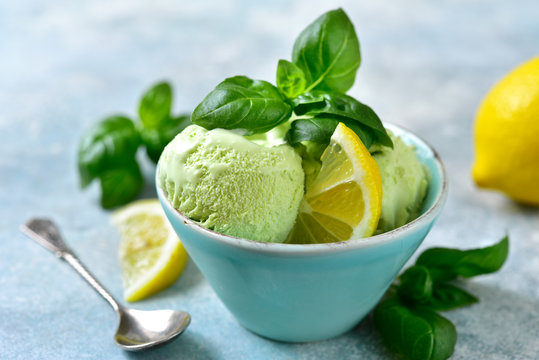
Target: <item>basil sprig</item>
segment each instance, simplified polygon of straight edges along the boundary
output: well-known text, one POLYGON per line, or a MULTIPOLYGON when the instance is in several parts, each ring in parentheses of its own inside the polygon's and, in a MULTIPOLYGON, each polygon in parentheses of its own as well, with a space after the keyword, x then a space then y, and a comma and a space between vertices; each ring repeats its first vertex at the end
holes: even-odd
POLYGON ((191 122, 209 129, 217 128, 238 129, 246 135, 266 132, 276 126, 291 119, 292 114, 296 115, 285 138, 291 145, 306 141, 328 144, 331 136, 339 122, 343 122, 357 134, 368 149, 375 142, 392 148, 392 142, 376 113, 368 106, 345 94, 353 85, 361 60, 359 42, 353 25, 342 8, 325 13, 304 29, 295 41, 292 53, 292 61, 279 59, 277 68, 276 87, 266 81, 254 80, 244 76, 238 76, 226 79, 205 97, 192 114, 191 122))
POLYGON ((125 116, 111 116, 92 126, 83 135, 79 143, 78 158, 78 167, 82 189, 86 187, 94 180, 99 180, 101 185, 101 204, 103 208, 112 208, 126 203, 134 199, 143 188, 144 182, 136 156, 139 147, 143 144, 150 159, 156 162, 167 143, 173 139, 181 130, 190 124, 189 115, 174 116, 171 114, 173 95, 171 85, 165 82, 160 82, 151 87, 143 96, 140 102, 138 111, 140 119, 136 122, 125 116))
POLYGON ((385 344, 392 350, 406 359, 423 360, 441 360, 449 358, 453 353, 457 338, 456 328, 452 323, 436 312, 467 306, 479 301, 478 298, 451 282, 459 277, 470 277, 494 272, 500 269, 508 256, 509 238, 506 236, 497 243, 486 248, 466 250, 439 248, 428 249, 420 255, 415 264, 402 273, 386 294, 386 298, 374 309, 374 323, 385 344))

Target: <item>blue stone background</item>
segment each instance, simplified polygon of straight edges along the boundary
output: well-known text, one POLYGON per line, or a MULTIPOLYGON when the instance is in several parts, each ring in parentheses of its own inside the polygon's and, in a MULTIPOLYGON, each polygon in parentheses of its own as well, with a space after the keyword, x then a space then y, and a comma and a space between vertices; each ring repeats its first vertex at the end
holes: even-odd
MULTIPOLYGON (((109 212, 100 209, 97 183, 84 192, 79 189, 76 161, 77 142, 84 130, 108 114, 121 113, 134 116, 141 93, 158 79, 169 79, 175 87, 175 111, 190 111, 224 77, 240 74, 273 82, 278 58, 289 59, 294 39, 309 22, 328 10, 342 5, 354 23, 361 42, 363 61, 351 94, 374 108, 384 121, 393 122, 416 132, 439 150, 449 172, 450 192, 445 210, 420 250, 437 245, 464 248, 491 245, 507 232, 511 235, 510 256, 501 272, 467 281, 464 286, 480 297, 481 303, 444 314, 457 325, 459 337, 453 359, 537 359, 539 355, 539 210, 514 204, 501 195, 476 189, 469 175, 473 159, 472 126, 478 103, 491 86, 511 69, 539 53, 539 3, 534 0, 523 1, 475 0, 346 1, 332 2, 317 0, 280 1, 66 0, 0 1, 0 359, 390 359, 374 333, 370 317, 364 320, 355 330, 332 340, 303 344, 277 343, 257 336, 239 326, 220 302, 192 262, 175 286, 135 306, 144 309, 171 308, 184 309, 192 313, 193 323, 181 337, 169 345, 143 354, 125 353, 114 345, 112 338, 116 325, 115 313, 71 269, 19 232, 19 226, 32 216, 53 217, 77 255, 119 300, 123 296, 117 255, 118 235, 109 222, 109 212)), ((153 197, 153 165, 144 160, 144 171, 148 184, 143 196, 153 197)))

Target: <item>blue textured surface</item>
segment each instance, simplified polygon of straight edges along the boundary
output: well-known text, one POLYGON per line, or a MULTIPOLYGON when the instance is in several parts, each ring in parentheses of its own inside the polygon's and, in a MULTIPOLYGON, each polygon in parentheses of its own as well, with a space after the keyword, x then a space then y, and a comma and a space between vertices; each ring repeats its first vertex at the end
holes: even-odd
MULTIPOLYGON (((117 298, 123 297, 116 251, 119 237, 109 222, 109 213, 99 208, 97 186, 81 193, 75 168, 77 143, 82 131, 105 115, 117 112, 133 114, 142 90, 161 77, 171 79, 176 89, 176 110, 190 110, 225 76, 240 74, 273 81, 278 58, 289 58, 294 38, 310 22, 329 8, 326 1, 216 1, 128 0, 34 1, 0 1, 0 359, 113 359, 136 358, 163 359, 330 359, 337 358, 388 359, 368 318, 352 331, 329 341, 293 345, 264 340, 241 327, 224 308, 192 262, 178 283, 164 292, 136 305, 140 308, 177 308, 189 310, 194 319, 186 333, 173 343, 144 354, 128 354, 115 347, 111 338, 117 322, 112 311, 71 269, 21 234, 18 227, 30 216, 38 215, 54 217, 71 247, 90 269, 117 298)), ((412 129, 437 148, 449 172, 450 192, 445 210, 420 249, 436 245, 466 247, 487 245, 499 239, 507 230, 511 235, 511 255, 501 272, 467 282, 465 286, 482 300, 475 306, 445 313, 456 325, 460 336, 453 359, 536 359, 539 353, 539 210, 517 206, 500 195, 475 189, 469 175, 473 154, 471 138, 473 118, 482 95, 507 71, 539 53, 538 1, 439 1, 415 0, 402 3, 388 1, 349 1, 334 3, 343 6, 355 24, 362 45, 363 63, 351 94, 373 107, 384 120, 412 129)), ((145 162, 146 196, 154 196, 152 166, 145 162)))

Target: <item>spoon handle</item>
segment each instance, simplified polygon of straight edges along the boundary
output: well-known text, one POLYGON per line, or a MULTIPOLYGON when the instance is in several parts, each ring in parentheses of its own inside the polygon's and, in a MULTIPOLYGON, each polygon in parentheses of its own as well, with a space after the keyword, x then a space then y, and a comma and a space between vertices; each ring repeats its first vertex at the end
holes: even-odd
POLYGON ((30 220, 20 228, 28 236, 46 248, 54 253, 60 258, 66 261, 108 302, 117 313, 120 309, 120 305, 112 296, 84 266, 68 246, 64 242, 55 224, 50 219, 41 219, 38 218, 30 220))

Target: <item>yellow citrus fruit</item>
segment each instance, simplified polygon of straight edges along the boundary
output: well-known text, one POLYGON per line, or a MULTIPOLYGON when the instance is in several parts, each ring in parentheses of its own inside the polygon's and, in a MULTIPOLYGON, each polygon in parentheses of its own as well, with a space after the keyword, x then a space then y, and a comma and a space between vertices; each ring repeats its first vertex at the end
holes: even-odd
POLYGON ((343 241, 355 238, 363 238, 372 235, 376 229, 381 213, 382 188, 381 177, 377 164, 356 134, 343 124, 339 123, 331 138, 330 144, 322 154, 320 171, 308 188, 300 206, 298 217, 287 242, 296 243, 323 243, 343 241))
POLYGON ((182 244, 169 223, 157 199, 136 201, 114 212, 111 218, 113 224, 119 229, 121 236, 119 251, 124 289, 124 296, 127 301, 138 301, 162 290, 174 283, 181 274, 188 260, 188 256, 182 244))
POLYGON ((478 186, 502 191, 517 202, 533 205, 539 205, 539 57, 535 57, 515 69, 493 87, 482 102, 476 117, 474 133, 475 151, 475 158, 472 171, 473 178, 478 186))

